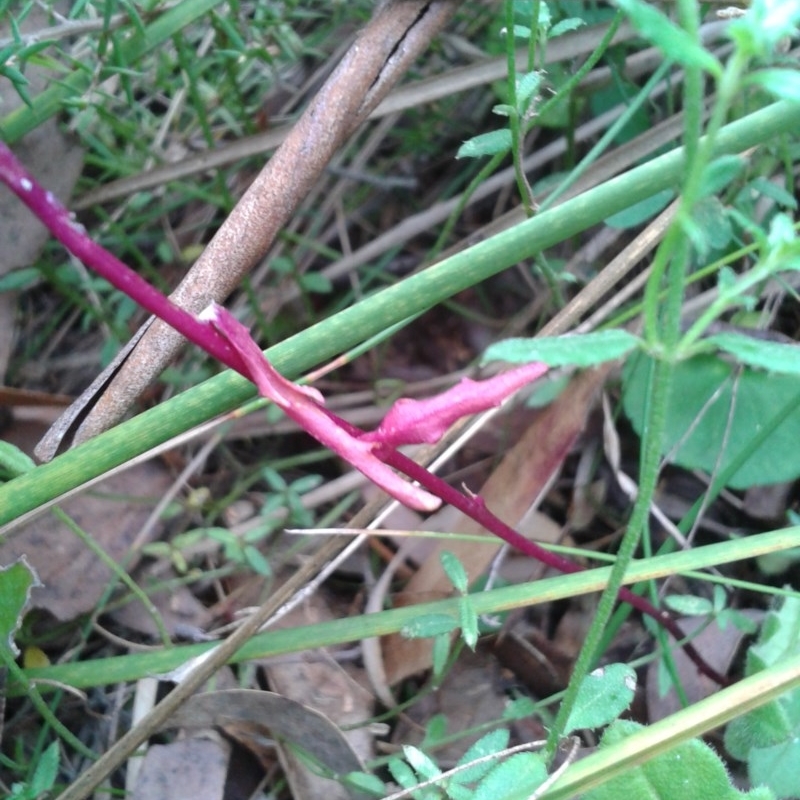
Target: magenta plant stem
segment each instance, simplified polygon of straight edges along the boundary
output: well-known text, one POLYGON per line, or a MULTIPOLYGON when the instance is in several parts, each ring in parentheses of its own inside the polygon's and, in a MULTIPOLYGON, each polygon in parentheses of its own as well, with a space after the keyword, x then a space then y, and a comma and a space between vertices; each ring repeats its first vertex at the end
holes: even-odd
MULTIPOLYGON (((523 536, 494 515, 479 496, 465 494, 454 488, 445 481, 393 448, 385 447, 375 453, 388 465, 400 471, 423 486, 427 491, 439 497, 519 551, 560 572, 568 574, 584 571, 582 567, 569 559, 549 551, 523 536)), ((649 601, 626 588, 621 588, 618 597, 663 626, 678 643, 685 638, 685 634, 667 611, 656 608, 649 601)), ((685 641, 682 646, 686 654, 702 673, 722 687, 730 682, 708 664, 691 643, 685 641)))
POLYGON ((69 212, 51 192, 45 190, 20 164, 7 145, 0 141, 0 177, 62 244, 77 258, 142 307, 158 317, 220 361, 249 379, 249 374, 240 356, 222 335, 207 322, 198 320, 195 316, 177 306, 140 276, 90 238, 81 224, 75 221, 69 212))

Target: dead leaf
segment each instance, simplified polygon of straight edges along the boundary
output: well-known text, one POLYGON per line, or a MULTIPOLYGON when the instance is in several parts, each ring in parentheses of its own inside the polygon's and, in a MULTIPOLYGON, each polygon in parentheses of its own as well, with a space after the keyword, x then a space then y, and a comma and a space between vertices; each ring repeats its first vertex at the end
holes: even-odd
MULTIPOLYGON (((713 621, 692 640, 694 647, 707 664, 720 674, 726 675, 745 634, 730 623, 722 630, 717 621, 713 621)), ((719 686, 708 677, 699 673, 697 668, 682 649, 673 649, 672 653, 677 673, 689 704, 693 704, 719 691, 719 686)), ((681 710, 683 706, 673 687, 662 697, 659 692, 659 662, 655 661, 647 668, 646 693, 649 723, 655 722, 681 710)), ((681 629, 689 634, 701 627, 704 622, 703 618, 686 618, 677 621, 681 629)), ((746 609, 739 612, 755 622, 764 618, 762 610, 746 609)), ((674 640, 669 636, 669 643, 674 647, 674 640)))
POLYGON ((231 748, 227 742, 202 738, 190 738, 163 745, 152 745, 146 754, 132 796, 132 800, 223 800, 231 748))
MULTIPOLYGON (((0 563, 6 563, 26 555, 39 574, 44 586, 33 591, 32 607, 46 610, 59 620, 69 620, 93 610, 104 592, 113 572, 65 524, 48 512, 33 519, 0 544, 0 563)), ((83 529, 107 555, 119 563, 125 558, 153 507, 170 485, 172 477, 157 463, 152 461, 139 464, 124 472, 105 479, 90 490, 69 498, 60 505, 61 509, 83 529)))
POLYGON ((472 728, 478 728, 480 732, 460 737, 451 743, 436 750, 436 762, 443 765, 455 764, 473 743, 484 734, 479 726, 502 719, 507 700, 503 687, 503 681, 497 661, 490 651, 479 648, 477 652, 463 651, 437 691, 429 695, 406 711, 400 718, 392 739, 398 745, 419 745, 423 739, 425 726, 434 714, 441 714, 447 719, 447 736, 461 733, 472 728))
POLYGON ((231 690, 194 695, 160 728, 219 728, 224 731, 231 730, 238 741, 244 741, 243 731, 252 730, 284 740, 304 750, 334 774, 363 770, 363 765, 338 728, 324 715, 300 703, 272 692, 253 690, 231 690))
MULTIPOLYGON (((611 365, 599 369, 586 371, 575 377, 560 397, 539 415, 517 443, 506 455, 480 491, 489 508, 502 520, 512 526, 517 525, 533 503, 554 478, 584 427, 589 413, 611 365)), ((455 540, 440 543, 408 584, 399 599, 399 605, 410 605, 434 597, 441 597, 451 592, 451 586, 444 573, 439 558, 441 550, 449 550, 463 563, 471 583, 485 571, 502 543, 498 539, 485 545, 455 540)), ((424 639, 405 639, 397 634, 383 639, 383 653, 387 679, 391 685, 429 667, 431 662, 431 642, 424 639)), ((455 531, 488 535, 487 531, 472 521, 459 515, 450 528, 455 531)))

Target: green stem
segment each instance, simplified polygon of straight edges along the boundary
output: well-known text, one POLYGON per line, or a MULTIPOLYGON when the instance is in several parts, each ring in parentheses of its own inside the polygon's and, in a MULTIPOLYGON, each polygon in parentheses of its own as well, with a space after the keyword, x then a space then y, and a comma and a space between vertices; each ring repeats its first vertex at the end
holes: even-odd
MULTIPOLYGON (((386 328, 436 304, 526 258, 587 229, 608 217, 672 185, 683 169, 683 152, 678 148, 447 259, 426 270, 372 296, 268 350, 266 355, 285 376, 294 377, 386 328)), ((227 371, 132 419, 37 468, 0 486, 0 526, 9 522, 182 433, 238 406, 255 394, 251 383, 227 371)), ((778 133, 800 127, 800 105, 781 101, 724 127, 716 138, 713 154, 736 153, 774 138, 778 133)))

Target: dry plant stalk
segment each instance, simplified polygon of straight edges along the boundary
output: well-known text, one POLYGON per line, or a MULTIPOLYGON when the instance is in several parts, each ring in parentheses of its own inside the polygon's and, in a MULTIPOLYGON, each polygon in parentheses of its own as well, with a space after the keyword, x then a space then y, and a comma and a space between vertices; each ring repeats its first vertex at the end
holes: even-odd
MULTIPOLYGON (((170 298, 189 312, 198 313, 212 301, 223 302, 267 251, 334 155, 385 96, 451 17, 458 5, 458 0, 390 0, 379 5, 371 21, 358 35, 349 50, 283 142, 234 209, 170 298)), ((149 320, 130 345, 56 423, 37 448, 37 455, 44 460, 52 458, 76 421, 85 415, 73 438, 76 445, 108 429, 121 420, 138 397, 176 355, 185 340, 161 321, 149 320)))

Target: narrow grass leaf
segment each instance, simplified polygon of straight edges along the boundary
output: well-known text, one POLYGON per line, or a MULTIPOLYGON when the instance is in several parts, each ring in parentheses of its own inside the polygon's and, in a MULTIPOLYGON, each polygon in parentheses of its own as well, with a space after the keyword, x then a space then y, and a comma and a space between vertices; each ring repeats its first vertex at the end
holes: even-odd
POLYGON ((522 338, 507 339, 490 346, 485 352, 482 360, 484 364, 493 361, 504 361, 512 363, 542 362, 553 367, 566 366, 589 367, 625 356, 641 345, 641 339, 623 330, 609 330, 582 335, 572 335, 526 339, 522 338))
POLYGON ((25 473, 35 468, 35 462, 26 454, 13 444, 5 441, 0 441, 0 478, 9 479, 25 473))
POLYGON ((417 618, 406 624, 401 629, 401 635, 407 638, 425 638, 437 636, 450 633, 458 627, 458 622, 453 616, 446 614, 427 614, 417 618))

